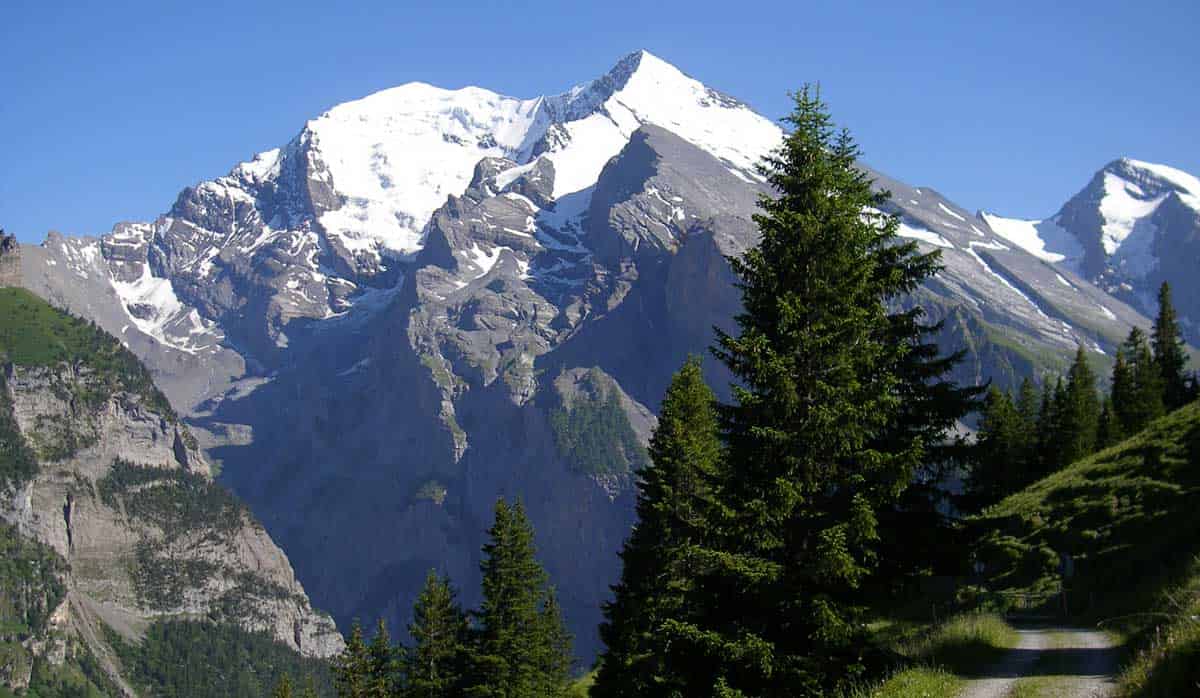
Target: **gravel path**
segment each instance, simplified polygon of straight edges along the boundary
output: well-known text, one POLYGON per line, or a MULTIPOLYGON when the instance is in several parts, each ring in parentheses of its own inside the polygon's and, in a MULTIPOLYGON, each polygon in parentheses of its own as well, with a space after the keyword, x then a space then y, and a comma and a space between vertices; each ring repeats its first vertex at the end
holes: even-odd
POLYGON ((1039 695, 1061 698, 1091 698, 1111 695, 1116 687, 1114 679, 1119 659, 1119 651, 1104 632, 1064 628, 1019 629, 1019 644, 997 664, 971 680, 959 698, 1004 698, 1015 688, 1018 681, 1025 679, 1036 681, 1039 695))

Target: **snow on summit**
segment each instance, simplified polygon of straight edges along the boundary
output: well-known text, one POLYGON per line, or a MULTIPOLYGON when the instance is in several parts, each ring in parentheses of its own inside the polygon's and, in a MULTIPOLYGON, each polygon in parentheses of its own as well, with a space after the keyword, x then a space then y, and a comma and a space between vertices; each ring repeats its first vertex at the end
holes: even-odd
POLYGON ((538 100, 519 100, 474 87, 446 90, 421 83, 411 83, 338 106, 307 125, 336 189, 344 198, 343 205, 319 218, 328 233, 339 237, 350 251, 369 250, 376 244, 397 253, 408 254, 420 249, 422 229, 435 209, 445 203, 447 196, 461 194, 468 184, 475 164, 485 156, 511 157, 518 152, 536 116, 538 100))
POLYGON ((597 179, 603 166, 624 147, 632 133, 644 123, 656 123, 712 153, 743 178, 752 177, 756 162, 780 142, 782 130, 741 103, 708 88, 652 54, 642 50, 624 58, 607 75, 557 96, 518 99, 477 87, 448 90, 421 83, 410 83, 335 107, 307 125, 320 159, 325 163, 332 186, 342 197, 342 206, 320 215, 321 226, 352 252, 410 255, 421 249, 423 228, 433 213, 450 195, 460 195, 469 183, 475 164, 485 156, 505 157, 523 164, 543 155, 555 165, 555 198, 588 189, 597 179))

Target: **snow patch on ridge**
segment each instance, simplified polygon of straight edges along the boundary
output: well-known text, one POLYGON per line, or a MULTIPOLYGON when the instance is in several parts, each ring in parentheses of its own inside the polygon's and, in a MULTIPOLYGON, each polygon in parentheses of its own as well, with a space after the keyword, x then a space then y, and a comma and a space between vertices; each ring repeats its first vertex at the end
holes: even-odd
POLYGON ((122 302, 122 308, 137 328, 163 344, 188 353, 193 353, 215 346, 218 340, 211 323, 206 322, 195 309, 184 305, 175 293, 170 279, 152 276, 148 264, 142 263, 142 274, 132 282, 126 282, 110 277, 110 282, 122 302))
POLYGON ((1006 218, 983 212, 981 215, 984 221, 996 234, 1042 260, 1056 263, 1066 261, 1070 264, 1082 258, 1083 250, 1078 241, 1067 231, 1062 228, 1053 220, 1029 220, 1006 218))

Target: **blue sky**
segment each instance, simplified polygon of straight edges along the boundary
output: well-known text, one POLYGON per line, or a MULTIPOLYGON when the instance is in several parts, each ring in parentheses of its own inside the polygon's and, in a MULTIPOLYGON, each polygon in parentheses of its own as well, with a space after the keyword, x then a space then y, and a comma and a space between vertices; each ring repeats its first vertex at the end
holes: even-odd
POLYGON ((806 81, 819 81, 837 121, 853 130, 870 164, 910 184, 934 187, 964 206, 1031 218, 1051 214, 1104 163, 1123 154, 1200 173, 1200 89, 1200 2, 947 3, 753 2, 453 3, 253 1, 67 3, 4 0, 0 19, 0 225, 30 242, 52 229, 78 234, 102 234, 116 221, 151 219, 169 208, 181 187, 223 174, 253 153, 286 143, 311 118, 340 102, 415 79, 453 88, 473 83, 522 98, 556 92, 605 72, 623 54, 644 47, 709 85, 739 97, 773 119, 789 109, 786 93, 806 81))

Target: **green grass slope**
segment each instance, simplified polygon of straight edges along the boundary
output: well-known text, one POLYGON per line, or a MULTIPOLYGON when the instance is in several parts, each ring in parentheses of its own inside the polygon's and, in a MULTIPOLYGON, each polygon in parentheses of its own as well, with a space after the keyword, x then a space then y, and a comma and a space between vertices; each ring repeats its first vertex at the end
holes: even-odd
POLYGON ((1028 591, 1050 591, 1065 583, 1069 607, 1073 613, 1114 614, 1140 611, 1158 591, 1184 575, 1195 553, 1200 552, 1200 402, 1171 413, 1124 442, 1082 460, 1005 499, 971 523, 982 540, 976 551, 994 588, 1028 591), (1074 572, 1064 580, 1061 567, 1068 555, 1074 572))
MULTIPOLYGON (((1024 592, 1066 592, 1066 608, 1078 621, 1089 620, 1127 635, 1133 653, 1120 678, 1120 695, 1141 697, 1200 695, 1200 403, 1194 403, 1154 422, 1147 429, 1117 445, 1082 460, 1005 499, 971 522, 980 537, 976 553, 985 566, 990 588, 1024 592), (1066 556, 1070 556, 1070 575, 1063 566, 1066 556)), ((1061 612, 1064 605, 1061 596, 1047 596, 1046 608, 1061 612)))
POLYGON ((120 390, 139 395, 157 412, 175 421, 177 417, 166 399, 155 386, 150 374, 133 353, 128 350, 115 338, 94 324, 59 311, 42 299, 25 289, 6 287, 0 289, 0 364, 9 363, 27 367, 54 366, 64 363, 86 367, 101 380, 90 394, 79 396, 86 400, 106 397, 105 392, 120 390))

